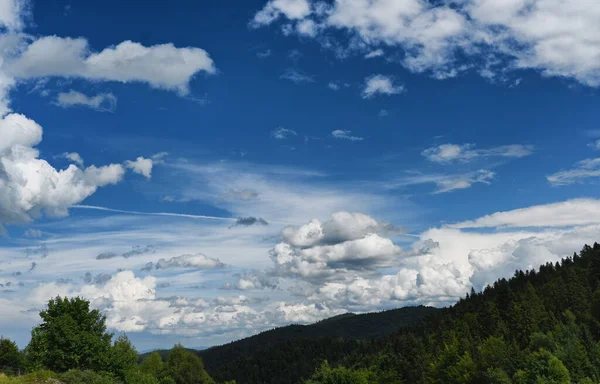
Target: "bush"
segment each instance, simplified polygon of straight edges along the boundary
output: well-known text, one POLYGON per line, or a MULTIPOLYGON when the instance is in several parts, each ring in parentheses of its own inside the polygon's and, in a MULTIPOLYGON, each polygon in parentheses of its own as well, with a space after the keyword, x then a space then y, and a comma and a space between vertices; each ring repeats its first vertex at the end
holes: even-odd
POLYGON ((125 375, 125 384, 160 384, 157 378, 151 374, 143 372, 138 369, 130 369, 125 375))
POLYGON ((59 376, 60 380, 66 384, 116 384, 118 383, 113 377, 106 373, 99 373, 92 371, 69 370, 69 371, 63 373, 59 376))

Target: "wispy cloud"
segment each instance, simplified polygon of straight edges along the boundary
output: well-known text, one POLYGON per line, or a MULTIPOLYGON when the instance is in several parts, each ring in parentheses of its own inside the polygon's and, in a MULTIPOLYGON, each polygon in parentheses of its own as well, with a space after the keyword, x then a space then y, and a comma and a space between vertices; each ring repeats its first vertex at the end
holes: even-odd
POLYGON ((364 137, 352 136, 351 133, 353 131, 345 130, 335 130, 330 134, 336 139, 348 140, 353 141, 362 141, 364 137))
POLYGON ((384 55, 384 51, 381 49, 377 49, 368 53, 364 56, 367 60, 368 59, 379 57, 384 55))
POLYGON ((124 210, 114 209, 105 207, 88 205, 73 205, 69 208, 76 209, 85 209, 127 214, 136 215, 161 216, 180 217, 184 218, 199 219, 218 220, 231 221, 235 221, 235 218, 221 217, 200 215, 186 214, 175 213, 157 212, 147 212, 124 210))
POLYGON ((272 51, 269 49, 265 49, 267 50, 257 52, 256 55, 259 58, 263 59, 268 57, 272 55, 272 51))
POLYGON ((405 92, 405 89, 403 85, 394 85, 394 77, 378 74, 369 77, 365 79, 364 87, 362 92, 362 96, 364 99, 368 99, 372 98, 377 95, 390 95, 399 94, 405 92))
POLYGON ((55 102, 55 105, 65 108, 80 106, 103 112, 114 112, 117 104, 117 98, 111 93, 104 93, 93 96, 88 96, 80 92, 71 89, 69 92, 63 93, 59 93, 55 102))
POLYGON ((295 69, 288 69, 279 77, 282 79, 288 80, 293 82, 297 84, 306 83, 310 83, 315 81, 313 76, 306 74, 295 69))
POLYGON ((298 135, 296 131, 295 130, 281 127, 277 128, 271 132, 271 136, 278 140, 281 140, 286 139, 292 136, 296 136, 298 135))
POLYGON ((430 161, 443 164, 455 162, 468 162, 480 158, 498 157, 513 158, 519 158, 527 156, 533 153, 534 147, 530 145, 520 145, 520 144, 501 146, 487 149, 476 149, 474 144, 464 144, 460 145, 452 144, 443 144, 438 146, 429 148, 423 151, 422 155, 430 161))
POLYGON ((592 158, 580 161, 575 164, 574 168, 557 172, 546 177, 550 183, 557 186, 581 183, 587 179, 600 177, 600 158, 592 158))
POLYGON ((490 184, 495 175, 492 171, 483 169, 478 171, 461 174, 453 174, 449 175, 441 174, 428 174, 416 173, 412 175, 400 178, 384 183, 383 187, 390 189, 395 189, 412 185, 429 184, 435 184, 437 188, 432 194, 438 194, 450 192, 457 190, 469 188, 475 184, 490 184))

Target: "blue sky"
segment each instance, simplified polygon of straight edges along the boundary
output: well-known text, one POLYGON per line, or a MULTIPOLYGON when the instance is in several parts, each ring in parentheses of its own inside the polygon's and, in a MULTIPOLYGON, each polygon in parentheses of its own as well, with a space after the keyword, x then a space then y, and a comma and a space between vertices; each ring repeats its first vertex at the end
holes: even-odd
POLYGON ((600 12, 586 12, 578 0, 563 8, 556 0, 512 1, 473 0, 461 2, 335 0, 323 2, 304 0, 172 2, 168 8, 158 3, 88 1, 84 2, 1 0, 0 5, 0 113, 0 325, 1 332, 25 346, 39 309, 54 295, 82 295, 105 312, 112 332, 126 332, 141 350, 182 342, 193 347, 225 343, 277 325, 312 322, 347 311, 361 312, 418 304, 447 306, 472 288, 479 289, 500 277, 572 254, 600 235, 599 203, 596 190, 600 173, 597 95, 600 82, 600 12))

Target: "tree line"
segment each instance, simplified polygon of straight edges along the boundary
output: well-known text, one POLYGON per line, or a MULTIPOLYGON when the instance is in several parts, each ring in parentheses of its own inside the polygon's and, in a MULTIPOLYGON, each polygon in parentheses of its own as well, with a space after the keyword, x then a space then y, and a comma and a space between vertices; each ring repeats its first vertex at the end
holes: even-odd
POLYGON ((500 279, 480 292, 473 291, 453 306, 443 310, 419 326, 399 332, 384 340, 372 341, 369 352, 363 355, 350 353, 334 365, 323 362, 304 384, 341 383, 365 384, 376 383, 415 383, 474 384, 479 383, 502 384, 587 384, 600 383, 600 244, 583 247, 580 253, 564 259, 559 263, 542 265, 538 270, 516 271, 511 280, 500 279))
MULTIPOLYGON (((9 366, 32 372, 33 377, 54 377, 67 384, 91 383, 96 384, 166 384, 213 383, 236 379, 238 384, 252 383, 354 384, 406 384, 410 383, 445 384, 600 384, 600 244, 594 244, 559 262, 542 265, 536 270, 516 271, 512 278, 498 280, 479 292, 473 290, 453 306, 439 310, 385 337, 373 339, 357 338, 359 331, 343 332, 344 337, 272 337, 278 333, 269 333, 268 348, 254 350, 248 340, 232 343, 235 358, 225 349, 214 349, 210 364, 205 366, 197 354, 177 344, 164 359, 155 351, 137 365, 138 354, 125 335, 117 338, 106 332, 105 318, 98 310, 90 310, 88 301, 78 298, 70 299, 57 297, 48 303, 48 308, 40 313, 43 322, 33 329, 30 344, 21 352, 11 340, 0 339, 0 366, 9 366)), ((211 350, 201 353, 205 357, 210 356, 211 350)))
POLYGON ((570 383, 579 384, 600 383, 600 245, 594 244, 559 262, 542 265, 534 270, 516 271, 511 279, 500 279, 477 293, 473 290, 453 306, 436 311, 408 326, 399 325, 396 332, 374 339, 361 338, 359 329, 344 337, 285 338, 279 340, 274 337, 264 338, 265 349, 256 342, 249 345, 249 339, 229 344, 226 348, 216 348, 200 352, 210 376, 218 380, 237 380, 238 384, 315 384, 412 383, 477 384, 481 383, 518 384, 570 383))
POLYGON ((70 384, 216 384, 204 368, 203 362, 197 354, 177 344, 169 352, 165 361, 157 352, 150 354, 138 365, 138 353, 126 335, 122 335, 113 340, 114 334, 107 332, 105 323, 106 318, 99 310, 91 309, 88 301, 81 298, 65 298, 57 297, 48 302, 48 307, 40 312, 41 324, 33 328, 29 344, 21 351, 13 341, 0 337, 0 370, 4 371, 4 377, 0 377, 0 384, 9 383, 30 383, 59 382, 70 384), (21 377, 13 377, 20 372, 29 372, 21 377))

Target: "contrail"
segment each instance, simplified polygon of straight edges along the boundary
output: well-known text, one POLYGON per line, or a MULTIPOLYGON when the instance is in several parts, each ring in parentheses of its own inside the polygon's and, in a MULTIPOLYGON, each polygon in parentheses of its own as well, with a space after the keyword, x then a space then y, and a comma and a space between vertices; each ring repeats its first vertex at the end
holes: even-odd
POLYGON ((83 205, 74 205, 69 208, 82 209, 86 209, 128 214, 138 215, 159 216, 179 217, 195 219, 221 220, 224 221, 236 221, 236 218, 222 217, 200 215, 182 214, 177 213, 159 212, 146 212, 123 210, 115 209, 104 207, 99 206, 83 205))

